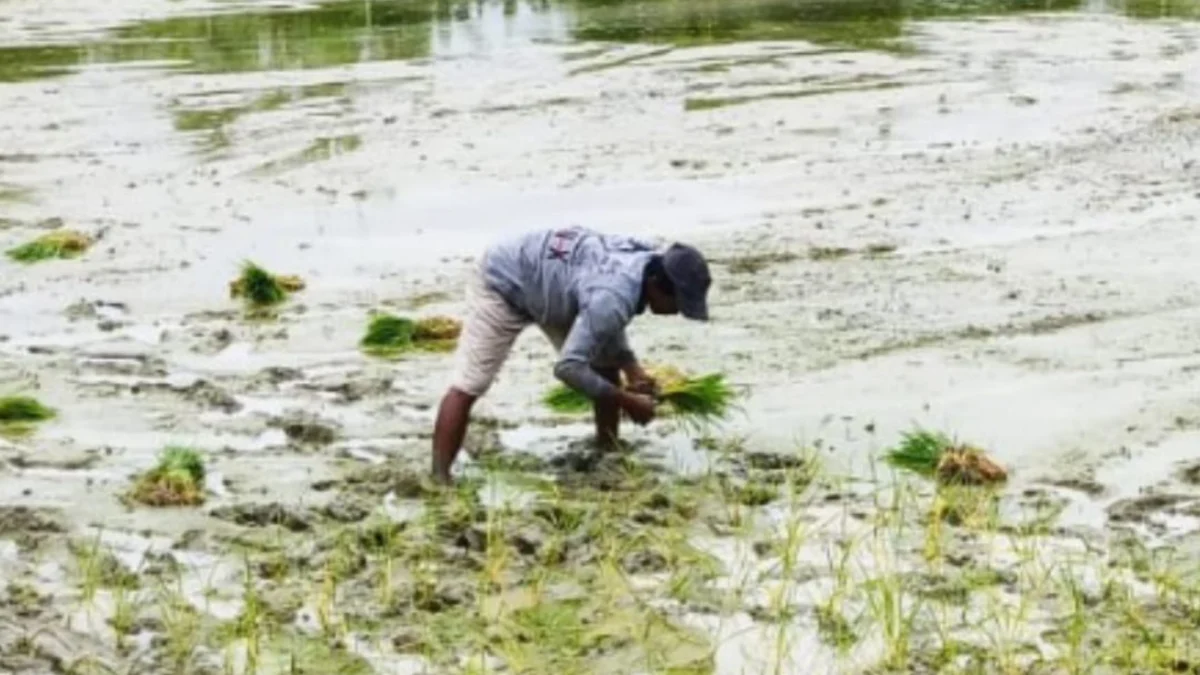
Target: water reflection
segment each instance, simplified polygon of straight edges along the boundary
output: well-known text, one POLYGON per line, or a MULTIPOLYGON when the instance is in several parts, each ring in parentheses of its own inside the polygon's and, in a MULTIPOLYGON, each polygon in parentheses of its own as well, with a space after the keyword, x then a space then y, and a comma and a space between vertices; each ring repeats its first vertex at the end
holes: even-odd
MULTIPOLYGON (((930 18, 1035 11, 1079 10, 1080 0, 390 0, 355 0, 322 3, 308 8, 268 10, 148 21, 119 28, 105 38, 74 45, 0 47, 0 81, 16 81, 65 74, 81 64, 135 61, 170 62, 187 71, 207 73, 320 68, 370 61, 415 59, 437 54, 439 47, 433 38, 455 24, 469 24, 472 34, 499 32, 511 40, 535 39, 667 43, 681 46, 752 40, 799 40, 867 49, 902 49, 905 22, 930 18)), ((1200 17, 1200 0, 1112 0, 1109 8, 1139 18, 1200 17)))

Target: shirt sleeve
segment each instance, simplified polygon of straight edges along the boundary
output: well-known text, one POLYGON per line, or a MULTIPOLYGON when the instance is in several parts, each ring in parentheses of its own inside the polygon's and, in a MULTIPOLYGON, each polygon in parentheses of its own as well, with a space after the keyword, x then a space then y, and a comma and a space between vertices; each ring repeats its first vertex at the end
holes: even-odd
POLYGON ((606 291, 599 291, 590 295, 580 310, 563 344, 560 357, 555 367, 555 376, 569 386, 583 393, 593 400, 610 397, 616 393, 616 387, 593 370, 592 363, 607 350, 615 350, 619 359, 631 355, 625 335, 625 327, 632 317, 632 313, 616 295, 606 291))

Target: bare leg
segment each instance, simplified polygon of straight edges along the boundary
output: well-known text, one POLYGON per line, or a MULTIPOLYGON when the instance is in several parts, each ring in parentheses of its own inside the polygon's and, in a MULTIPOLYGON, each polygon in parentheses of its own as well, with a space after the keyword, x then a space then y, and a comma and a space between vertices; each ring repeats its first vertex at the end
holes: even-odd
MULTIPOLYGON (((596 430, 596 442, 602 453, 617 450, 619 442, 619 432, 620 410, 615 401, 597 402, 593 405, 596 430)), ((597 374, 618 386, 620 385, 620 373, 618 369, 596 368, 597 374)))
POLYGON ((450 483, 450 469, 463 443, 469 422, 470 409, 478 398, 452 387, 445 394, 440 404, 433 437, 432 460, 432 472, 434 479, 446 484, 450 483))

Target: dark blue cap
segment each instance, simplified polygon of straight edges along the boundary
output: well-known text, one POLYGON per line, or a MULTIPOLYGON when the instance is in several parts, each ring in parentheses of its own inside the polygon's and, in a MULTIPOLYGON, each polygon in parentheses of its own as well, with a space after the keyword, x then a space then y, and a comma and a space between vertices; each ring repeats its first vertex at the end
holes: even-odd
POLYGON ((679 310, 684 317, 699 321, 708 321, 707 293, 711 285, 711 278, 706 260, 698 250, 690 246, 676 243, 666 250, 663 256, 663 267, 665 273, 674 286, 679 310))

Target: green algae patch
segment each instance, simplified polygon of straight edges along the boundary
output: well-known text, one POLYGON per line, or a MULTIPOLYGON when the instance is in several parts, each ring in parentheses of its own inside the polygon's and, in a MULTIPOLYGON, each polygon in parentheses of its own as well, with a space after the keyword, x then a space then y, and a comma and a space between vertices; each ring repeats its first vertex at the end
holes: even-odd
POLYGON ((22 245, 7 250, 8 257, 16 261, 24 263, 34 263, 48 260, 77 258, 87 252, 94 242, 90 236, 73 230, 58 230, 44 235, 22 245))
POLYGON ((126 497, 130 501, 154 507, 196 506, 204 503, 205 481, 206 472, 203 459, 197 451, 181 447, 167 447, 160 456, 158 464, 138 477, 126 497))
POLYGON ((369 355, 389 358, 401 356, 413 352, 431 352, 442 353, 452 351, 455 347, 462 328, 461 322, 451 317, 443 316, 434 316, 417 319, 397 316, 386 313, 377 313, 370 320, 366 332, 360 341, 360 348, 369 355))

